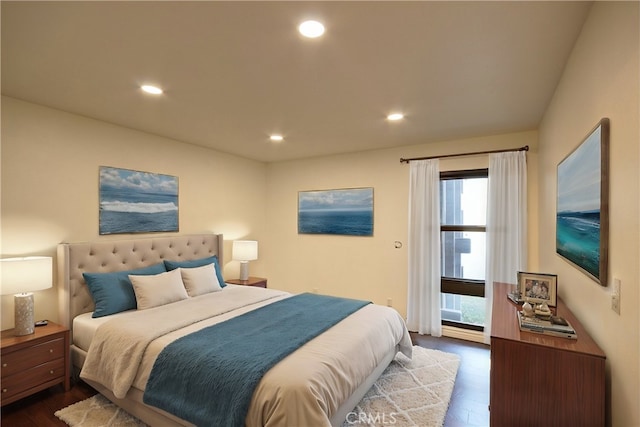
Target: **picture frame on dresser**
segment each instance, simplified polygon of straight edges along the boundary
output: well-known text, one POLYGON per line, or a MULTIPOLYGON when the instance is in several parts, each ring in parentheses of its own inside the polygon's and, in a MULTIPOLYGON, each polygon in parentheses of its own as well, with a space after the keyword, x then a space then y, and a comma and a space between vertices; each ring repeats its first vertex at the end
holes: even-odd
POLYGON ((519 271, 517 274, 518 280, 518 288, 521 299, 530 303, 541 304, 545 303, 551 307, 557 306, 557 275, 544 273, 536 273, 519 271))

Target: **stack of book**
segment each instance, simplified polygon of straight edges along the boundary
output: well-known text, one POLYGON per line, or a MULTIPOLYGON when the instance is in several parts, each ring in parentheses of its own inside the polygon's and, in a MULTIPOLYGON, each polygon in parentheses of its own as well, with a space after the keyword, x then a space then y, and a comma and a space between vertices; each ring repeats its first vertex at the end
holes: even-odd
POLYGON ((520 292, 509 292, 507 295, 510 300, 519 305, 521 305, 524 303, 524 299, 521 298, 521 296, 520 292))
POLYGON ((569 322, 563 318, 555 316, 551 316, 549 320, 542 319, 537 317, 527 317, 520 311, 517 312, 520 330, 523 331, 540 333, 560 337, 572 339, 577 339, 577 335, 575 330, 569 322))

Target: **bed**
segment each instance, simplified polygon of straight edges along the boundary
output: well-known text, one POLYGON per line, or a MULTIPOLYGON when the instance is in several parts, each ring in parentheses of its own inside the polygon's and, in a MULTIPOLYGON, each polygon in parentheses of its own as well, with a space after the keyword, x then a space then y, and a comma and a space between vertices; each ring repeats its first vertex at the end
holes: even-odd
MULTIPOLYGON (((223 265, 223 236, 219 234, 188 235, 79 243, 63 243, 58 246, 57 267, 59 294, 60 321, 72 330, 71 362, 74 375, 92 369, 100 358, 88 353, 109 344, 107 331, 130 325, 142 330, 148 315, 159 325, 171 317, 183 319, 187 313, 199 312, 195 304, 219 307, 228 307, 206 317, 183 320, 184 327, 171 329, 149 338, 148 343, 137 345, 142 348, 139 362, 128 375, 130 384, 120 384, 121 374, 113 375, 114 381, 89 374, 82 379, 116 404, 152 426, 181 426, 194 424, 183 418, 143 402, 145 389, 157 358, 171 344, 224 321, 248 313, 253 314, 268 306, 292 301, 295 296, 277 290, 227 284, 222 291, 203 294, 146 310, 131 310, 93 318, 92 313, 97 310, 82 273, 98 273, 117 272, 146 268, 168 260, 187 263, 216 256, 219 267, 223 265)), ((391 308, 368 304, 351 314, 285 357, 266 372, 251 395, 251 401, 244 423, 248 426, 281 426, 286 425, 341 426, 346 418, 399 351, 411 357, 411 341, 401 316, 391 308)), ((112 360, 107 352, 103 360, 112 360)))

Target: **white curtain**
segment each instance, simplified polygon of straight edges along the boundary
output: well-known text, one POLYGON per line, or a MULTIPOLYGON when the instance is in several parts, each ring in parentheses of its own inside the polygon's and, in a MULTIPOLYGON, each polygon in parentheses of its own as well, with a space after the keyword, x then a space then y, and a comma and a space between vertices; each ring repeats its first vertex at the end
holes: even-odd
POLYGON ((409 223, 408 254, 409 260, 407 318, 407 326, 409 330, 438 337, 442 335, 440 304, 440 285, 441 279, 440 264, 440 224, 439 159, 412 161, 410 166, 409 223))
POLYGON ((517 272, 526 270, 527 250, 527 185, 526 156, 524 151, 490 154, 489 167, 486 236, 486 249, 485 294, 486 308, 484 332, 485 343, 490 343, 492 307, 493 295, 493 282, 515 283, 517 278, 517 272))

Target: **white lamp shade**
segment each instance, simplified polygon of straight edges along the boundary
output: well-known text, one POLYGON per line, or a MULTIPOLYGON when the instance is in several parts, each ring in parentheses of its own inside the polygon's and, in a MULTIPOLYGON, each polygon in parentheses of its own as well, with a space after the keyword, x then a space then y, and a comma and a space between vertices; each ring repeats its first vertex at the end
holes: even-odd
POLYGON ((52 257, 33 256, 33 257, 12 258, 0 259, 0 275, 1 279, 0 286, 0 293, 3 295, 9 295, 46 289, 52 287, 52 257))
POLYGON ((233 259, 239 261, 250 261, 258 259, 258 241, 241 240, 237 240, 233 242, 233 259))

